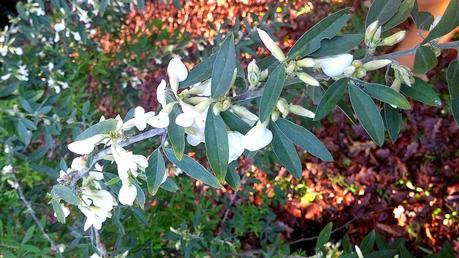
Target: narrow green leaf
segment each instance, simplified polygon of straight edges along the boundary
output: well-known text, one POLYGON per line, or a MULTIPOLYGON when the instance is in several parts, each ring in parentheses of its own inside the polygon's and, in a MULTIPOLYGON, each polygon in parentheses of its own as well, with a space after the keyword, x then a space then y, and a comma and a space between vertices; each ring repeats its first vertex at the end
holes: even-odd
POLYGON ((183 127, 176 125, 175 120, 176 118, 181 112, 178 106, 176 105, 175 105, 172 111, 169 115, 169 118, 170 122, 168 128, 168 138, 177 159, 181 160, 185 147, 185 132, 183 127))
POLYGON ((249 124, 248 124, 237 115, 230 111, 225 111, 220 114, 224 121, 227 126, 233 131, 237 131, 243 134, 247 133, 251 128, 249 124))
POLYGON ((397 139, 400 132, 402 120, 402 116, 398 109, 393 107, 388 104, 385 104, 383 109, 383 113, 382 115, 384 119, 385 125, 387 129, 390 138, 393 143, 395 143, 397 139))
POLYGON ((352 106, 360 122, 367 133, 372 138, 374 142, 380 146, 384 143, 384 129, 385 131, 383 120, 375 104, 371 98, 365 92, 355 85, 352 82, 349 86, 349 94, 352 106))
POLYGON ((346 23, 348 19, 348 14, 347 16, 348 9, 343 9, 328 16, 315 25, 310 29, 303 34, 292 47, 288 53, 288 58, 291 59, 299 57, 302 57, 314 52, 320 48, 322 40, 326 39, 330 39, 336 36, 336 35, 346 23))
POLYGON ((374 0, 371 5, 366 18, 366 27, 367 27, 372 23, 377 20, 378 20, 380 26, 384 24, 390 20, 397 12, 398 11, 401 4, 401 0, 374 0))
POLYGON ((290 121, 286 119, 281 118, 276 121, 276 124, 287 137, 294 143, 306 151, 315 156, 325 161, 333 161, 333 157, 327 149, 319 139, 315 135, 305 128, 290 121))
POLYGON ((330 240, 332 229, 333 226, 331 222, 329 222, 319 234, 318 239, 316 243, 315 248, 317 250, 321 248, 330 240))
POLYGON ((382 258, 393 257, 398 253, 397 250, 393 249, 387 249, 383 250, 379 250, 374 252, 368 253, 370 254, 365 255, 365 258, 382 258))
POLYGON ((273 134, 273 138, 271 143, 273 151, 279 161, 296 179, 300 180, 302 175, 302 171, 301 162, 299 158, 298 154, 292 141, 283 133, 275 122, 270 123, 270 128, 273 134))
POLYGON ((415 78, 415 83, 410 87, 406 85, 402 84, 401 88, 401 92, 406 95, 416 100, 428 105, 433 106, 437 106, 435 107, 441 106, 441 101, 437 93, 433 90, 432 86, 427 83, 419 78, 415 78))
POLYGON ((348 103, 347 103, 342 99, 338 101, 337 105, 339 108, 353 124, 357 124, 357 121, 351 108, 348 103))
POLYGON ((326 56, 342 54, 347 52, 358 46, 362 40, 362 34, 343 34, 345 35, 336 36, 330 39, 324 39, 321 44, 321 47, 316 51, 309 55, 309 56, 317 58, 326 56))
POLYGON ((154 195, 155 195, 159 188, 165 178, 166 176, 167 178, 166 171, 165 162, 159 148, 157 148, 151 155, 148 160, 148 166, 145 170, 146 175, 147 179, 147 186, 149 194, 154 195))
POLYGON ((232 161, 228 166, 228 170, 225 179, 228 184, 234 191, 238 191, 240 187, 241 182, 240 181, 240 177, 237 172, 236 169, 237 165, 238 165, 236 161, 232 161))
POLYGON ((36 225, 31 225, 33 226, 29 227, 24 236, 22 242, 21 240, 21 244, 26 244, 32 237, 34 233, 36 227, 34 226, 36 225))
POLYGON ((452 112, 454 118, 457 124, 459 124, 459 63, 458 61, 454 61, 450 63, 450 64, 447 71, 447 78, 448 86, 450 97, 452 112))
POLYGON ((78 141, 86 139, 98 134, 105 134, 114 130, 115 130, 118 122, 116 119, 109 119, 102 121, 90 127, 84 131, 75 138, 75 141, 78 141))
POLYGON ((136 183, 134 184, 137 190, 137 193, 135 201, 143 211, 144 208, 146 199, 145 194, 142 188, 136 183))
POLYGON ((169 161, 173 163, 185 173, 189 176, 206 184, 215 188, 220 188, 221 186, 217 178, 208 171, 201 165, 197 162, 188 156, 184 154, 181 160, 177 159, 173 151, 169 148, 165 148, 164 153, 169 161))
POLYGON ((438 23, 431 31, 427 37, 423 40, 422 45, 433 40, 441 37, 447 34, 454 29, 459 26, 459 0, 450 0, 448 5, 442 17, 438 23))
POLYGON ((51 202, 52 206, 53 209, 56 215, 58 222, 65 224, 65 216, 61 206, 56 198, 52 198, 51 202))
POLYGON ((31 131, 27 130, 26 125, 22 120, 18 120, 17 124, 16 125, 16 130, 20 141, 26 146, 28 146, 31 140, 32 136, 32 135, 31 131))
POLYGON ((54 185, 52 190, 54 194, 55 194, 61 198, 66 202, 73 205, 78 206, 80 202, 76 195, 69 187, 62 185, 54 185))
POLYGON ((219 180, 222 181, 225 177, 227 171, 229 156, 228 138, 226 130, 224 121, 220 115, 215 115, 213 111, 213 104, 208 110, 206 119, 205 128, 205 138, 206 152, 209 163, 213 171, 219 180))
POLYGON ((410 15, 412 11, 416 1, 414 0, 405 0, 401 3, 400 7, 397 12, 387 23, 382 26, 382 31, 386 31, 394 27, 395 27, 405 21, 410 15))
POLYGON ((234 43, 234 38, 233 34, 229 34, 225 39, 219 49, 216 55, 215 59, 213 63, 212 70, 211 92, 211 96, 214 98, 224 96, 230 88, 235 68, 236 68, 236 55, 234 43))
POLYGON ((167 178, 165 182, 162 184, 161 184, 160 188, 173 193, 177 192, 179 189, 177 185, 171 178, 167 178))
POLYGON ((348 78, 344 78, 337 81, 336 81, 328 88, 323 96, 320 101, 317 107, 314 120, 319 120, 325 117, 336 105, 343 95, 349 82, 348 78))
POLYGON ((372 230, 362 241, 360 245, 360 248, 363 254, 365 255, 369 253, 373 250, 375 243, 376 235, 374 230, 372 230))
POLYGON ((285 68, 283 64, 279 64, 269 76, 266 83, 265 82, 263 94, 260 101, 260 121, 266 121, 271 115, 271 113, 276 104, 279 97, 282 91, 284 84, 286 75, 285 68))
POLYGON ((430 27, 434 20, 434 17, 428 12, 420 12, 418 6, 417 1, 415 1, 414 6, 411 12, 411 15, 416 25, 417 29, 421 30, 428 31, 430 27))
POLYGON ((436 66, 438 62, 435 54, 431 47, 427 46, 420 46, 416 51, 413 69, 415 73, 423 74, 429 71, 436 66))
POLYGON ((399 108, 404 109, 411 109, 410 103, 408 101, 403 95, 389 87, 381 84, 373 83, 369 83, 364 86, 364 91, 369 95, 374 98, 386 103, 391 104, 399 108))
POLYGON ((206 58, 200 63, 194 66, 189 72, 186 80, 180 83, 180 88, 184 88, 211 78, 212 72, 212 67, 215 60, 216 54, 214 54, 206 58))

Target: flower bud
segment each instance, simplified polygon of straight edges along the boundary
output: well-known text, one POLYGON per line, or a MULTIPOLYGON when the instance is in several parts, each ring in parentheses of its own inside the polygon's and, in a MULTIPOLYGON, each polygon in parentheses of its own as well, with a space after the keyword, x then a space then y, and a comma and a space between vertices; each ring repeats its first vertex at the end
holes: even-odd
POLYGON ((258 28, 257 27, 257 31, 258 33, 260 38, 265 46, 271 53, 275 58, 281 62, 283 62, 285 59, 286 58, 283 52, 280 48, 272 39, 266 32, 258 28))
POLYGON ((400 42, 404 39, 406 35, 406 31, 403 30, 383 39, 379 45, 384 46, 392 46, 400 42))
POLYGON ((308 85, 314 86, 318 86, 320 85, 318 81, 314 78, 308 74, 304 72, 301 72, 297 73, 298 78, 302 81, 308 85))
POLYGON ((212 102, 212 101, 209 97, 208 99, 203 101, 195 106, 194 109, 198 112, 202 112, 206 110, 204 109, 207 109, 212 102))
POLYGON ((242 106, 237 105, 233 105, 232 104, 231 109, 234 113, 240 117, 251 126, 252 126, 258 121, 258 117, 246 108, 242 106))
POLYGON ((215 115, 219 115, 220 113, 223 109, 222 103, 220 102, 216 103, 213 107, 213 111, 215 115))
POLYGON ((277 121, 280 116, 280 112, 276 111, 273 111, 271 114, 271 119, 273 122, 277 121))
POLYGON ((347 77, 351 77, 354 73, 356 71, 356 67, 352 65, 347 67, 346 68, 344 71, 344 75, 347 77))
POLYGON ((248 80, 251 87, 254 88, 257 86, 260 80, 261 74, 260 70, 256 63, 255 59, 254 59, 249 63, 248 68, 248 80))
POLYGON ((365 38, 364 40, 366 45, 369 46, 373 40, 374 35, 376 32, 379 26, 379 22, 380 21, 376 20, 367 27, 365 34, 365 38))
POLYGON ((390 88, 391 88, 396 91, 399 92, 400 90, 401 85, 401 81, 397 78, 395 78, 390 88))
POLYGON ((357 68, 356 74, 355 72, 357 78, 362 78, 366 76, 367 72, 365 69, 361 68, 359 68, 358 70, 357 68))
POLYGON ((296 63, 293 61, 289 63, 286 68, 286 73, 289 74, 293 73, 295 71, 296 67, 296 63))
POLYGON ((305 117, 312 118, 312 120, 315 116, 315 113, 299 105, 290 104, 289 106, 289 110, 290 112, 295 114, 298 115, 305 117))
POLYGON ((231 103, 230 99, 226 98, 228 99, 225 99, 222 103, 222 111, 226 111, 231 105, 231 103))
POLYGON ((283 98, 279 98, 279 99, 276 104, 276 107, 282 115, 284 117, 286 117, 288 115, 289 111, 288 106, 289 106, 287 101, 283 98))
POLYGON ((266 69, 261 72, 260 81, 262 81, 266 80, 269 74, 269 70, 267 69, 266 69))
POLYGON ((310 58, 303 58, 305 59, 298 60, 296 63, 297 66, 300 67, 306 68, 313 67, 315 66, 315 62, 314 59, 310 58))
POLYGON ((388 59, 382 59, 380 60, 376 60, 370 61, 362 65, 364 66, 362 66, 365 70, 369 71, 372 71, 377 70, 388 65, 388 64, 392 63, 392 61, 388 59))

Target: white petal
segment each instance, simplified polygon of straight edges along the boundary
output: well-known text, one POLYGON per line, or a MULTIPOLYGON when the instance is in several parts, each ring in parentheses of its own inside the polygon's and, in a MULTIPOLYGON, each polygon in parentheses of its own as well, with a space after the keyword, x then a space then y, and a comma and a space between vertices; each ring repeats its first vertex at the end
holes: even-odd
POLYGON ((137 190, 135 186, 136 185, 130 184, 131 185, 125 184, 123 184, 119 192, 118 197, 119 200, 121 204, 126 205, 132 206, 136 198, 137 194, 137 190))
POLYGON ((257 125, 248 131, 244 136, 243 140, 243 144, 244 148, 250 151, 255 151, 263 148, 268 145, 271 141, 273 136, 271 131, 265 127, 260 125, 257 125))
POLYGON ((205 142, 205 140, 204 136, 198 135, 196 135, 188 134, 186 138, 188 143, 192 146, 196 146, 200 144, 201 143, 205 142))
POLYGON ((168 127, 169 123, 169 115, 165 112, 160 112, 159 114, 147 120, 147 123, 151 126, 157 128, 164 128, 168 127))
POLYGON ((243 140, 244 136, 240 133, 235 131, 233 132, 229 131, 228 134, 229 154, 229 159, 228 164, 237 159, 244 151, 243 140))
POLYGON ((169 79, 174 78, 179 82, 183 81, 187 78, 188 74, 188 71, 186 67, 179 57, 174 57, 176 58, 171 59, 168 65, 167 71, 169 79))
POLYGON ((157 97, 157 101, 161 104, 162 107, 166 106, 167 103, 166 98, 166 82, 163 80, 162 79, 160 83, 157 87, 157 91, 156 93, 157 97))
POLYGON ((81 155, 85 155, 91 153, 94 149, 95 145, 96 145, 102 140, 106 137, 104 136, 106 135, 98 134, 83 140, 73 142, 68 145, 68 149, 73 152, 81 155))
POLYGON ((144 168, 148 167, 148 160, 145 156, 141 155, 132 155, 133 160, 139 167, 144 168))
POLYGON ((315 59, 315 61, 321 68, 326 75, 331 77, 335 77, 342 74, 347 67, 351 64, 353 60, 353 56, 350 54, 341 54, 339 55, 325 57, 317 59, 315 59))
POLYGON ((194 116, 189 113, 180 113, 176 118, 175 123, 180 126, 183 127, 189 127, 193 125, 194 120, 194 116))

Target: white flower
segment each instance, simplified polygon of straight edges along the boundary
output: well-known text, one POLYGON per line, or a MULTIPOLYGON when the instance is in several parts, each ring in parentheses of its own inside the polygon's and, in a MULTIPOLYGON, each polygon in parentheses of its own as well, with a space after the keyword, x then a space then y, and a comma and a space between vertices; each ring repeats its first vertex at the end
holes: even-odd
POLYGON ((60 23, 56 23, 54 26, 55 31, 58 32, 62 31, 64 30, 66 26, 65 27, 65 22, 63 18, 60 23))
POLYGON ((282 62, 285 60, 285 56, 283 52, 280 48, 265 31, 258 28, 257 27, 257 31, 260 37, 260 38, 265 46, 271 53, 275 58, 281 62, 282 62))
POLYGON ((156 96, 157 94, 157 100, 163 108, 165 107, 167 103, 166 96, 166 82, 163 80, 162 79, 160 83, 157 87, 156 96))
POLYGON ((10 73, 8 73, 0 77, 1 79, 1 80, 5 81, 9 79, 10 78, 12 74, 10 73))
POLYGON ((244 137, 240 132, 234 131, 228 131, 228 137, 229 157, 228 164, 235 160, 237 160, 239 157, 244 151, 243 141, 244 137))
POLYGON ((134 126, 140 131, 146 130, 145 129, 147 124, 147 120, 153 117, 154 116, 154 112, 149 112, 145 113, 145 111, 143 107, 139 106, 137 106, 134 111, 134 117, 123 124, 123 130, 128 130, 134 127, 134 126))
POLYGON ((172 89, 174 93, 177 93, 178 87, 180 82, 185 81, 188 75, 188 71, 186 67, 179 57, 173 57, 175 58, 171 59, 168 65, 167 70, 169 81, 172 89))
POLYGON ((246 108, 242 106, 236 105, 232 105, 231 108, 232 111, 237 115, 245 122, 251 126, 252 126, 258 121, 258 117, 246 108))
POLYGON ((80 155, 85 155, 91 153, 94 149, 96 145, 102 142, 105 138, 106 140, 107 136, 102 134, 97 134, 95 135, 90 137, 83 140, 76 141, 71 143, 68 145, 68 149, 73 152, 80 155))
POLYGON ((137 194, 137 190, 136 186, 127 182, 128 183, 123 183, 118 195, 118 198, 121 204, 125 205, 132 206, 136 198, 137 194))
POLYGON ((190 105, 186 103, 182 102, 181 105, 183 112, 176 117, 175 123, 180 126, 185 128, 185 132, 187 133, 187 140, 190 145, 195 146, 205 141, 204 130, 205 132, 205 125, 208 109, 208 105, 201 105, 200 107, 205 109, 199 109, 190 105))
POLYGON ((80 170, 86 168, 86 159, 85 159, 82 157, 77 157, 72 160, 71 167, 72 170, 80 170))
POLYGON ((341 55, 330 56, 317 59, 315 59, 316 64, 318 64, 323 71, 327 76, 334 77, 341 75, 347 67, 351 64, 353 60, 353 56, 350 54, 339 54, 341 55))
POLYGON ((103 258, 100 256, 96 253, 93 254, 89 257, 92 258, 103 258))
POLYGON ((205 97, 210 97, 211 95, 211 79, 210 79, 203 82, 197 83, 192 86, 189 90, 188 92, 191 94, 192 94, 205 97))
POLYGON ((159 114, 147 120, 147 123, 151 126, 157 128, 165 128, 169 126, 169 115, 167 112, 161 111, 160 110, 159 114))
POLYGON ((137 177, 137 169, 144 169, 148 166, 148 162, 147 158, 142 155, 136 155, 129 151, 127 151, 118 145, 114 144, 111 148, 114 159, 117 165, 118 174, 121 180, 123 181, 127 180, 129 176, 129 172, 135 177, 137 177))
POLYGON ((270 130, 266 128, 266 126, 261 123, 258 123, 258 124, 248 131, 244 136, 243 140, 243 144, 244 148, 250 151, 255 151, 263 148, 267 146, 271 141, 273 136, 271 131, 270 130))
MULTIPOLYGON (((61 208, 63 212, 65 218, 67 218, 68 217, 70 213, 70 209, 62 203, 60 203, 61 208)), ((58 218, 57 217, 56 212, 55 214, 54 212, 54 217, 58 218)))
POLYGON ((77 42, 81 41, 81 37, 79 33, 77 32, 72 32, 72 34, 76 42, 77 40, 77 42))

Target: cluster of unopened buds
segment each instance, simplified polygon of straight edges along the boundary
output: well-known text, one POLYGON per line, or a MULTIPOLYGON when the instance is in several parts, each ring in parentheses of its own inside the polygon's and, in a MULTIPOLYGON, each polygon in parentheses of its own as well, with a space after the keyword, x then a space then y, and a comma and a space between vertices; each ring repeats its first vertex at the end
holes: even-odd
POLYGON ((395 33, 387 37, 383 38, 381 38, 382 28, 383 27, 379 25, 379 23, 378 19, 368 26, 365 32, 365 40, 364 38, 365 43, 368 48, 368 55, 372 55, 378 46, 392 46, 400 42, 404 39, 406 35, 406 31, 403 30, 395 33))

